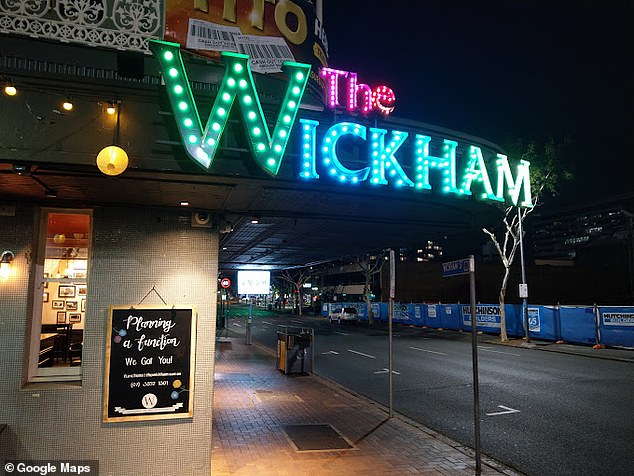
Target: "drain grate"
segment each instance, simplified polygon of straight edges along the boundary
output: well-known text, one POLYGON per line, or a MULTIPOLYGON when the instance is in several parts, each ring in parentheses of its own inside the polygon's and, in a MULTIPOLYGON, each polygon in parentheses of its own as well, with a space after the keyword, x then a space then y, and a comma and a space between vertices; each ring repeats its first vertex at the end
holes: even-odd
POLYGON ((318 451, 347 450, 355 449, 351 443, 335 429, 331 425, 321 424, 314 424, 310 425, 286 425, 282 427, 294 449, 299 452, 318 451))

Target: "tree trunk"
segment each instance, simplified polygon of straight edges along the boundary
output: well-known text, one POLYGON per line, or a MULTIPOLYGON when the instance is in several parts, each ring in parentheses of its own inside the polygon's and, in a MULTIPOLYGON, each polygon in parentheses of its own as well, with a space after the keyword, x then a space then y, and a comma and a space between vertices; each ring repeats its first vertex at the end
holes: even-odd
POLYGON ((505 267, 505 272, 500 290, 499 296, 500 314, 500 338, 501 342, 508 342, 508 338, 507 333, 505 315, 505 298, 506 290, 510 273, 510 267, 505 267))
POLYGON ((302 289, 300 286, 296 286, 297 290, 298 302, 298 309, 299 315, 301 318, 302 314, 302 306, 303 302, 302 297, 302 289))
POLYGON ((366 273, 366 277, 364 285, 364 300, 366 305, 366 309, 368 318, 368 324, 371 325, 374 323, 374 318, 371 304, 370 287, 370 282, 366 273))

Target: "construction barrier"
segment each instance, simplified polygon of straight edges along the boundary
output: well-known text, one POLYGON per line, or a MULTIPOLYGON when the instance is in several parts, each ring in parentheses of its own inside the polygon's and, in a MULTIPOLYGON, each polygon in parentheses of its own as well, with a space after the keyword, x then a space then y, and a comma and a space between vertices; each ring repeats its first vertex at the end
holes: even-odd
MULTIPOLYGON (((570 306, 566 305, 546 306, 528 304, 529 337, 538 339, 595 345, 634 347, 634 307, 588 306, 570 306)), ((471 331, 471 321, 470 306, 463 304, 442 304, 394 303, 394 323, 431 327, 431 328, 471 331)), ((479 331, 499 335, 501 321, 499 304, 476 304, 476 326, 479 331)), ((505 318, 508 336, 520 337, 525 335, 523 307, 518 304, 505 304, 505 318)), ((330 312, 343 307, 352 307, 357 308, 360 320, 368 321, 367 305, 363 302, 323 303, 321 314, 326 317, 330 312)), ((375 303, 371 303, 375 321, 388 321, 388 303, 375 303)))

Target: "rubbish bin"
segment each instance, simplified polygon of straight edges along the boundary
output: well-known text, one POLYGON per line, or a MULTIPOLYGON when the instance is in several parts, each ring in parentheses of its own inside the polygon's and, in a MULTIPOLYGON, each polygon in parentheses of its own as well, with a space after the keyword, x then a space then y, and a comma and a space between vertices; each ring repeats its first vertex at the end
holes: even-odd
POLYGON ((312 344, 314 334, 312 329, 304 328, 296 328, 284 326, 279 326, 283 328, 277 331, 277 369, 287 375, 292 374, 306 374, 312 372, 312 360, 313 355, 312 344))

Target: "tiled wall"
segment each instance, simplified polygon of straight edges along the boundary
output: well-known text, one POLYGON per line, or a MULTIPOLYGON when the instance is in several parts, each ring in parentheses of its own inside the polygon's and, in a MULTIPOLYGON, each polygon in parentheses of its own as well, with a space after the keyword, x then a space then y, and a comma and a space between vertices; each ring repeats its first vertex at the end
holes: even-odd
MULTIPOLYGON (((180 474, 203 475, 210 474, 213 385, 213 365, 215 336, 218 236, 209 228, 191 228, 189 211, 146 208, 95 208, 91 267, 89 271, 81 386, 22 386, 29 280, 28 257, 31 247, 35 209, 31 206, 17 204, 15 216, 0 216, 0 248, 16 251, 14 275, 0 285, 0 422, 9 426, 0 436, 0 458, 59 459, 99 459, 101 475, 158 475, 180 474), (194 418, 145 422, 102 424, 104 352, 106 321, 109 305, 137 305, 153 286, 168 304, 193 305, 198 310, 194 418)), ((158 295, 152 291, 145 300, 143 305, 163 305, 158 295)))

